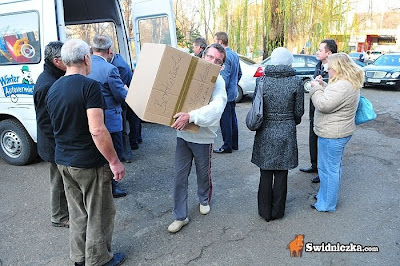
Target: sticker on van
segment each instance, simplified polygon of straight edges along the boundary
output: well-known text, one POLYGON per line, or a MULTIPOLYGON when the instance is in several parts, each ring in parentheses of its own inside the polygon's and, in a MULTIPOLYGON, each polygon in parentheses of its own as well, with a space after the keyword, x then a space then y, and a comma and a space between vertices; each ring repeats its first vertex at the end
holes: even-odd
POLYGON ((10 97, 14 103, 16 98, 11 96, 23 95, 21 94, 28 95, 33 95, 34 87, 34 82, 31 76, 31 72, 28 66, 24 65, 21 69, 21 75, 5 75, 0 77, 0 83, 3 89, 5 97, 10 97))

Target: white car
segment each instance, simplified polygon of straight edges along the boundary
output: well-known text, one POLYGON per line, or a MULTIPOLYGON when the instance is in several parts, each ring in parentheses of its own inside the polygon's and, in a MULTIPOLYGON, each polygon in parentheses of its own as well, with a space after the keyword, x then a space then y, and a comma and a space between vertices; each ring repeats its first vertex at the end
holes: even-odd
POLYGON ((238 94, 236 98, 236 102, 240 102, 246 94, 247 95, 252 95, 254 92, 256 83, 256 79, 257 77, 261 77, 263 74, 263 69, 260 64, 258 64, 252 60, 248 58, 241 55, 239 55, 239 61, 242 73, 242 76, 238 84, 238 94))

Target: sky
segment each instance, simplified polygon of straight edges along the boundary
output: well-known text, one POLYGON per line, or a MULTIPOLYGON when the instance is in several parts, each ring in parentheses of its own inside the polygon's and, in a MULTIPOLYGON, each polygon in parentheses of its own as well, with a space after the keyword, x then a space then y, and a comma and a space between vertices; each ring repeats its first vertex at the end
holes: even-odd
POLYGON ((369 4, 370 2, 372 6, 371 10, 377 12, 386 11, 390 9, 395 7, 400 8, 400 0, 355 0, 358 2, 356 10, 353 11, 358 12, 368 12, 369 10, 369 4))

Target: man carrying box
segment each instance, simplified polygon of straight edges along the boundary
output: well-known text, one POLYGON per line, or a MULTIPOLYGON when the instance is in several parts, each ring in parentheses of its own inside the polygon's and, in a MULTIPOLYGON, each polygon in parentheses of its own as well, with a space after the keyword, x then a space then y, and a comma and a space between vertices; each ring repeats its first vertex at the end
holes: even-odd
MULTIPOLYGON (((227 101, 227 96, 225 88, 225 82, 220 74, 216 81, 210 102, 205 106, 187 113, 183 112, 178 113, 173 117, 177 120, 170 126, 177 129, 177 143, 175 157, 175 171, 174 190, 173 194, 174 202, 173 212, 174 222, 169 225, 168 232, 172 233, 176 233, 185 225, 189 223, 187 202, 188 194, 188 177, 190 173, 193 159, 195 160, 198 189, 198 195, 200 203, 200 213, 204 215, 209 214, 212 190, 211 169, 212 144, 217 135, 216 132, 219 126, 219 122, 227 101), (192 122, 200 127, 197 133, 183 130, 187 124, 192 122)), ((203 57, 206 61, 222 66, 226 58, 226 53, 224 47, 219 44, 213 43, 205 49, 203 57)))

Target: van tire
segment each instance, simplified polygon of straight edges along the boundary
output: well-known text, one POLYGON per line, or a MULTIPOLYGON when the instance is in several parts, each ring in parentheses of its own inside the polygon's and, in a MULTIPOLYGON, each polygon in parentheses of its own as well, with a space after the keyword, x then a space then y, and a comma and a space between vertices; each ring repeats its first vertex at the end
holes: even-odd
POLYGON ((29 163, 33 161, 37 156, 37 149, 36 145, 26 130, 18 120, 14 119, 7 119, 0 122, 0 157, 4 159, 9 164, 21 166, 29 163))

